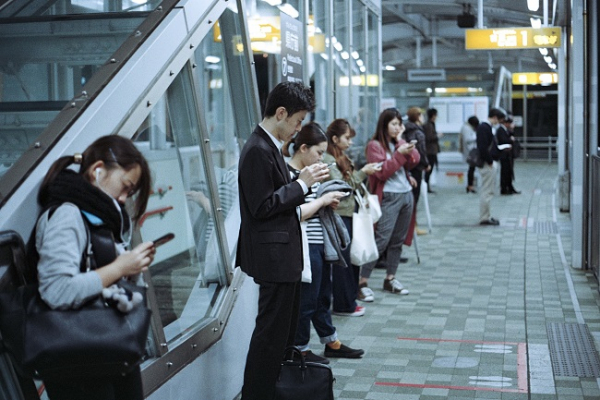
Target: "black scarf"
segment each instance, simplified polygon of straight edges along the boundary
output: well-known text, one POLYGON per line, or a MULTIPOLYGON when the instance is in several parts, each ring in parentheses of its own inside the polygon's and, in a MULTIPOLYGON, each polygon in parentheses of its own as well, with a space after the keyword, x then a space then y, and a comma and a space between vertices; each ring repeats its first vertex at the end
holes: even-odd
POLYGON ((121 227, 125 233, 130 229, 130 221, 127 213, 125 209, 121 207, 119 212, 109 195, 108 195, 85 179, 84 176, 72 170, 66 169, 58 174, 55 180, 47 187, 45 192, 40 197, 42 202, 41 206, 45 210, 51 207, 61 205, 62 203, 69 202, 75 204, 80 210, 88 212, 99 218, 104 222, 104 226, 112 232, 114 237, 117 242, 122 242, 122 236, 121 227))

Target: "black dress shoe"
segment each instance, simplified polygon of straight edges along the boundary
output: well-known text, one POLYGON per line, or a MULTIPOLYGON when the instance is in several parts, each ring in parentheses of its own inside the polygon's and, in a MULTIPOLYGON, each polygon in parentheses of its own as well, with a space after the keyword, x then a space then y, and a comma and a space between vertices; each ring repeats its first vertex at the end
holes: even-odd
POLYGON ((513 193, 512 191, 508 190, 501 190, 501 195, 512 195, 513 193))
POLYGON ((519 191, 513 188, 511 188, 510 191, 511 194, 521 194, 521 191, 519 191))
POLYGON ((360 349, 353 349, 343 344, 342 343, 339 349, 333 349, 327 345, 325 345, 324 356, 330 358, 360 358, 364 354, 364 350, 360 349))
POLYGON ((400 263, 406 263, 408 262, 408 258, 406 257, 401 257, 400 259, 400 263))
POLYGON ((437 193, 436 192, 430 189, 428 189, 427 193, 433 194, 437 193))
POLYGON ((480 221, 480 225, 486 225, 495 226, 499 225, 499 221, 493 218, 491 218, 488 220, 480 221))

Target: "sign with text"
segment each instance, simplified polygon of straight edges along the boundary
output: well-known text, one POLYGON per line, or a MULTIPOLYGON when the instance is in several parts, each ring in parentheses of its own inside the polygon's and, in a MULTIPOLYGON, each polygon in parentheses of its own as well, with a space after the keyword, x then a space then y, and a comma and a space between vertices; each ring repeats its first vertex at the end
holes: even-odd
POLYGON ((486 121, 489 110, 489 100, 487 96, 458 96, 454 97, 430 97, 429 102, 429 108, 435 108, 439 112, 435 122, 437 131, 445 133, 458 133, 469 117, 473 116, 477 116, 480 121, 486 121))
POLYGON ((561 27, 525 28, 515 27, 513 28, 481 29, 467 29, 465 32, 465 48, 468 50, 481 50, 485 49, 489 50, 510 49, 543 48, 551 48, 560 47, 561 43, 561 27))
POLYGON ((303 36, 302 23, 284 13, 280 13, 281 27, 281 74, 282 81, 294 81, 303 82, 303 67, 302 50, 304 47, 304 40, 303 36))
POLYGON ((541 73, 535 72, 521 72, 517 73, 512 73, 512 81, 514 85, 525 85, 548 84, 553 84, 558 82, 558 73, 548 72, 541 73))

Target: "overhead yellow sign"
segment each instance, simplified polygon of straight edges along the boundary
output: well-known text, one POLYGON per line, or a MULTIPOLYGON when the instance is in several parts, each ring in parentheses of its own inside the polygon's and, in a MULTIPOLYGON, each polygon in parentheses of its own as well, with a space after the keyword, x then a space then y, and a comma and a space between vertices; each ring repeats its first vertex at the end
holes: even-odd
POLYGON ((558 82, 558 74, 550 72, 539 73, 535 72, 529 72, 525 73, 512 73, 512 81, 514 85, 524 85, 547 84, 553 84, 558 82))
POLYGON ((489 50, 504 49, 547 48, 560 47, 561 43, 561 27, 531 28, 523 28, 515 27, 513 28, 483 29, 467 29, 465 32, 465 48, 468 50, 480 50, 485 49, 489 50))

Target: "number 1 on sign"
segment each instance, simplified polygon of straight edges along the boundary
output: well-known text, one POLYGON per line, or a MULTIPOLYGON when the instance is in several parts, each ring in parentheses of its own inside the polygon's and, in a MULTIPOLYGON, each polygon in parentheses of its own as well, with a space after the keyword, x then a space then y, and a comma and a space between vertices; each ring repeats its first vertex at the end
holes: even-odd
POLYGON ((528 42, 527 41, 527 31, 521 31, 522 39, 522 44, 523 46, 527 46, 528 42))

